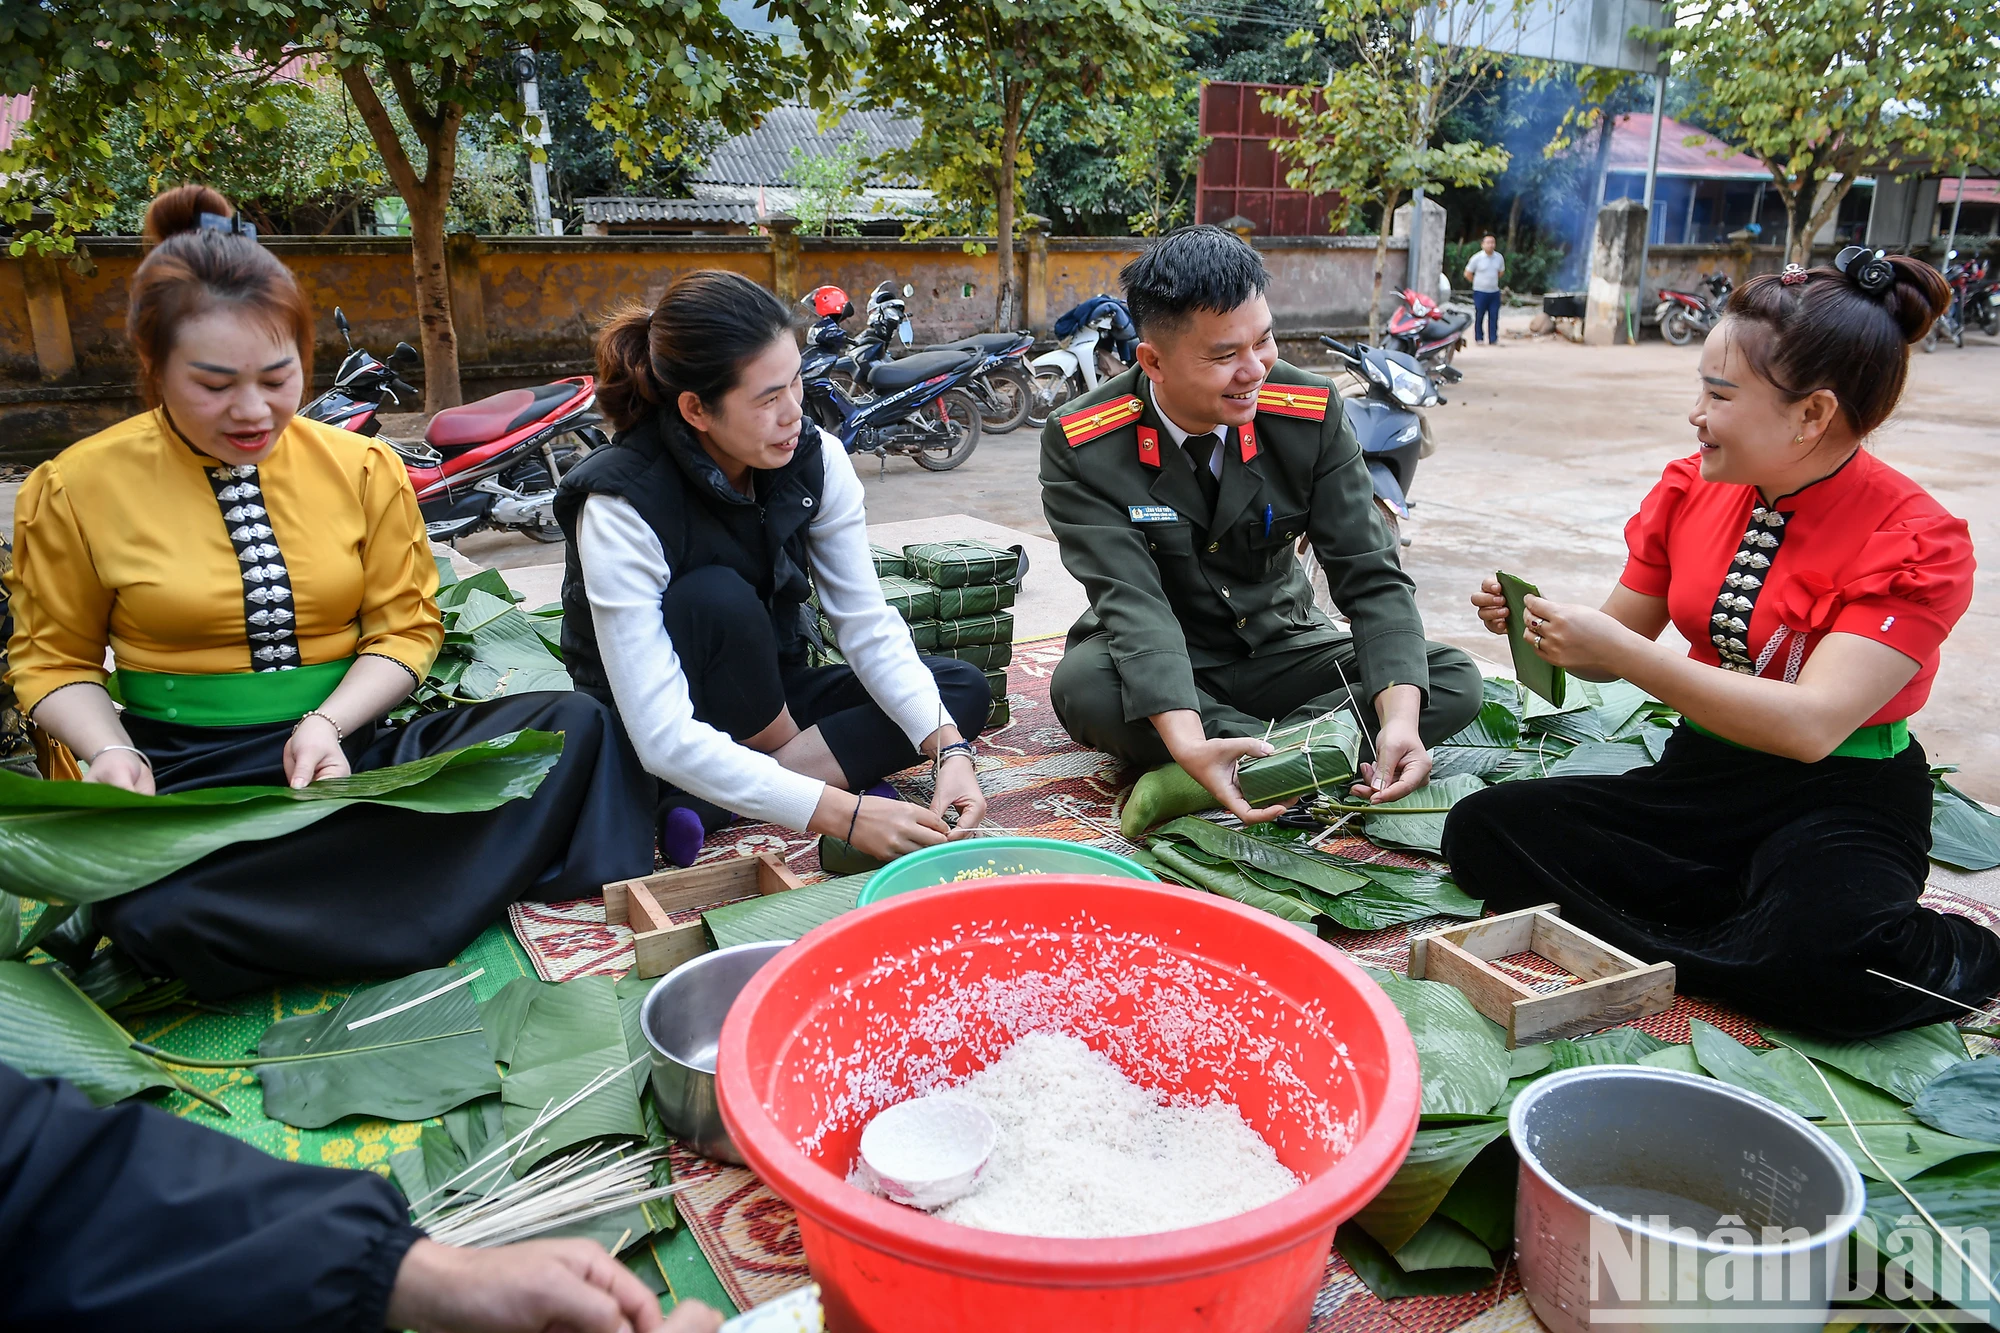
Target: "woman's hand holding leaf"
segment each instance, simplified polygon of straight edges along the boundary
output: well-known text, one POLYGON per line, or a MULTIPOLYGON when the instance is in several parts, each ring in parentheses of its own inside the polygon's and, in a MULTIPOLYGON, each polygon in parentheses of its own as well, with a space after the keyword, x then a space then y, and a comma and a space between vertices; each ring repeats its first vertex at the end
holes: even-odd
POLYGON ((286 745, 283 760, 287 782, 294 789, 303 788, 316 781, 350 776, 351 768, 332 723, 315 712, 302 718, 286 745))
POLYGON ((1504 594, 1497 580, 1489 577, 1482 582, 1480 590, 1472 595, 1470 599, 1483 625, 1489 632, 1499 635, 1506 635, 1508 626, 1508 609, 1504 594))
POLYGON ((1608 677, 1622 676, 1621 650, 1637 636, 1617 620, 1602 611, 1578 605, 1559 603, 1531 594, 1523 602, 1530 618, 1527 639, 1541 658, 1564 669, 1608 677))
POLYGON ((954 836, 967 833, 978 825, 985 815, 987 802, 979 783, 976 768, 970 756, 959 750, 946 757, 946 761, 937 770, 935 795, 930 805, 930 812, 942 820, 948 810, 956 810, 954 836))
POLYGON ((122 748, 102 752, 87 766, 84 778, 85 782, 102 784, 145 795, 154 795, 156 790, 152 770, 142 757, 122 748))
POLYGON ((663 1319, 656 1299, 637 1278, 594 1241, 576 1239, 531 1241, 491 1249, 455 1248, 420 1238, 405 1255, 396 1277, 387 1314, 389 1326, 429 1333, 537 1333, 556 1328, 589 1333, 710 1333, 721 1325, 720 1317, 697 1302, 677 1310, 673 1320, 663 1319))

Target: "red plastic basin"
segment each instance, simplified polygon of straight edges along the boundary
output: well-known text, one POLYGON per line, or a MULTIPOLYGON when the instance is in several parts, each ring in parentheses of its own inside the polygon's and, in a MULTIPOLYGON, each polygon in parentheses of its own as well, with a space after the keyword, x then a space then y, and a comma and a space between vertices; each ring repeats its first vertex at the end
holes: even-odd
POLYGON ((1336 1227, 1380 1191, 1414 1137, 1422 1088, 1409 1030, 1381 991, 1333 948, 1266 913, 1174 886, 1100 877, 1050 874, 971 881, 905 894, 818 927, 762 968, 736 1000, 720 1036, 717 1085, 723 1119, 750 1166, 796 1209, 807 1258, 833 1330, 1269 1331, 1305 1328, 1336 1227), (1288 1196, 1230 1219, 1158 1234, 1095 1240, 1034 1238, 959 1227, 846 1185, 863 1125, 877 1110, 987 1066, 1025 1033, 1066 1031, 1105 1054, 1139 1085, 1233 1102, 1304 1184, 1288 1196))

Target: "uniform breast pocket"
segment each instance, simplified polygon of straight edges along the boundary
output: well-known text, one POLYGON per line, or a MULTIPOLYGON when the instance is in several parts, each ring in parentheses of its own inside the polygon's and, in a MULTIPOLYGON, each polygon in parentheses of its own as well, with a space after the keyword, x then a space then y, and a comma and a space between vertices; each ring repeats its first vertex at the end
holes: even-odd
POLYGON ((1156 556, 1188 556, 1193 554, 1193 539, 1191 525, 1185 521, 1164 523, 1152 523, 1135 525, 1146 542, 1148 550, 1156 556))
POLYGON ((1260 522, 1251 535, 1250 545, 1261 552, 1267 548, 1278 547, 1296 542, 1306 531, 1307 514, 1303 511, 1286 515, 1274 515, 1267 531, 1260 522))

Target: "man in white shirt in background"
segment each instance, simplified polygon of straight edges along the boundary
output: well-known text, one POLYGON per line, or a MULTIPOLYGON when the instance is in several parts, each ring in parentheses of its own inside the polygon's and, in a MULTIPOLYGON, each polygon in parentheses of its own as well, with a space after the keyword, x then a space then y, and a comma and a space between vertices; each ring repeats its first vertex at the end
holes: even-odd
POLYGON ((1501 301, 1501 279, 1505 272, 1505 259, 1497 250, 1496 238, 1489 234, 1482 238, 1481 249, 1469 258, 1464 275, 1473 285, 1475 342, 1484 342, 1498 346, 1498 317, 1501 301))

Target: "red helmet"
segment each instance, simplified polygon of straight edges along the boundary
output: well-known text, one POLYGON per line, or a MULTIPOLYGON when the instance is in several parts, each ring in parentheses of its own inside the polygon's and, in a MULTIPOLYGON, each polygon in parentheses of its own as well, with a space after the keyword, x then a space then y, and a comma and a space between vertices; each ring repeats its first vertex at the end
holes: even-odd
POLYGON ((854 310, 851 300, 845 290, 833 285, 823 285, 813 290, 808 297, 817 315, 842 320, 852 315, 854 310))

